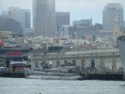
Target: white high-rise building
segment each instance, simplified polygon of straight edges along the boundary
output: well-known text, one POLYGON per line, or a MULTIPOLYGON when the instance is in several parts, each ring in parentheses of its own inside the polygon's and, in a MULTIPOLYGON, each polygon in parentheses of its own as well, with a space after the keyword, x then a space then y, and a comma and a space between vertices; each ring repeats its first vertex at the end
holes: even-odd
POLYGON ((56 28, 55 13, 55 0, 33 0, 33 21, 34 35, 37 36, 41 35, 49 37, 51 37, 55 36, 56 28))
POLYGON ((31 26, 30 14, 30 10, 26 9, 21 9, 18 7, 10 7, 8 11, 8 15, 12 18, 19 22, 25 30, 25 28, 30 28, 31 26))
POLYGON ((121 4, 117 3, 110 3, 106 5, 103 11, 103 29, 106 30, 114 30, 114 28, 116 24, 116 20, 118 17, 118 25, 119 25, 121 30, 119 31, 123 31, 124 23, 124 19, 123 6, 121 4))

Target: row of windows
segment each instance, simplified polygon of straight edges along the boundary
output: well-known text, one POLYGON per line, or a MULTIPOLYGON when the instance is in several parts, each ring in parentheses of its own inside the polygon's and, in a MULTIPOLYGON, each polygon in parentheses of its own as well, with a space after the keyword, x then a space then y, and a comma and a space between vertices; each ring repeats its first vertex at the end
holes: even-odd
MULTIPOLYGON (((58 59, 56 62, 56 67, 65 66, 76 66, 77 61, 76 60, 72 60, 72 62, 68 62, 68 60, 64 60, 64 61, 63 65, 58 59)), ((45 62, 41 62, 40 67, 38 63, 39 62, 35 62, 35 66, 36 68, 43 67, 43 65, 45 65, 48 63, 45 64, 45 62)), ((91 59, 90 63, 91 61, 91 68, 93 68, 94 70, 95 66, 95 59, 91 59)), ((81 67, 84 68, 85 68, 85 60, 81 60, 81 67)))
POLYGON ((53 60, 57 58, 60 59, 72 59, 72 58, 76 59, 80 59, 85 58, 86 59, 95 58, 100 59, 98 58, 102 59, 100 58, 106 58, 104 59, 109 58, 120 58, 120 55, 116 55, 112 56, 113 55, 109 55, 101 56, 97 55, 95 56, 75 56, 67 57, 69 56, 65 57, 58 57, 60 56, 57 57, 53 56, 55 57, 50 57, 50 59, 54 59, 53 60))

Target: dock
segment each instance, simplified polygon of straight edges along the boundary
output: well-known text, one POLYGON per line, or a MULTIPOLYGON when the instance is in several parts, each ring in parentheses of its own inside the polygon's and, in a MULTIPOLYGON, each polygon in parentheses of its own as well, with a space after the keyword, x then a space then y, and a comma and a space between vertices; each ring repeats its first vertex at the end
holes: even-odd
POLYGON ((23 72, 0 72, 0 77, 15 78, 25 78, 25 73, 23 72))
POLYGON ((114 73, 100 74, 94 74, 91 73, 87 74, 81 74, 79 75, 83 78, 80 80, 106 80, 119 81, 123 81, 124 79, 123 74, 118 73, 114 73))

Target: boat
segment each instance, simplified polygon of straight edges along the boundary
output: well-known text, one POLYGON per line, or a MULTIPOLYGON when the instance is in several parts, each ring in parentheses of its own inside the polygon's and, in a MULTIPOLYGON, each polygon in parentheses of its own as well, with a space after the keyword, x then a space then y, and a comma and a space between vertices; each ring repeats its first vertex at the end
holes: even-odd
POLYGON ((124 81, 125 79, 125 36, 123 35, 124 36, 119 36, 117 39, 119 49, 121 58, 121 60, 123 67, 123 74, 124 72, 123 77, 124 81))
POLYGON ((67 73, 57 72, 53 72, 41 71, 37 71, 27 68, 25 70, 25 78, 30 79, 37 79, 50 80, 80 80, 81 78, 81 76, 77 75, 74 73, 67 73))

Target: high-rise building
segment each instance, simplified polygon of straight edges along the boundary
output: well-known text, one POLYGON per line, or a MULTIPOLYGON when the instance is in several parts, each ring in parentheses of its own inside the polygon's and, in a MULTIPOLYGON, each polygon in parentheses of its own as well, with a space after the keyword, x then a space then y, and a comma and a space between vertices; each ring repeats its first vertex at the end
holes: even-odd
POLYGON ((17 7, 10 7, 8 13, 9 16, 17 21, 21 24, 23 28, 30 28, 31 26, 30 14, 30 10, 26 9, 21 9, 17 7))
POLYGON ((55 36, 56 27, 55 16, 55 0, 33 0, 33 21, 34 35, 36 36, 41 35, 49 37, 51 37, 55 36))
POLYGON ((0 31, 6 31, 10 32, 14 35, 23 35, 23 28, 21 24, 14 19, 13 19, 8 16, 3 15, 1 16, 0 17, 0 31))
POLYGON ((106 5, 103 11, 103 29, 106 30, 114 30, 116 19, 118 19, 118 22, 120 23, 118 23, 120 27, 121 30, 119 31, 123 31, 124 23, 124 18, 123 14, 124 16, 123 12, 123 8, 121 4, 117 3, 110 3, 106 5))
POLYGON ((66 25, 70 25, 70 13, 68 12, 56 12, 56 25, 59 26, 66 25))
POLYGON ((64 25, 70 25, 70 13, 68 12, 56 12, 56 22, 57 32, 59 32, 60 27, 62 27, 64 25))
POLYGON ((30 11, 28 10, 23 10, 25 15, 25 28, 31 28, 31 18, 30 11))
POLYGON ((85 37, 83 36, 87 36, 85 35, 89 36, 92 35, 90 36, 97 34, 95 32, 95 30, 96 32, 95 27, 92 23, 92 19, 81 19, 83 20, 79 20, 75 21, 77 20, 73 21, 73 23, 74 29, 76 34, 75 35, 76 37, 74 38, 79 38, 80 39, 85 37))

